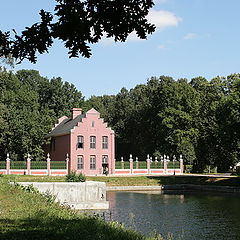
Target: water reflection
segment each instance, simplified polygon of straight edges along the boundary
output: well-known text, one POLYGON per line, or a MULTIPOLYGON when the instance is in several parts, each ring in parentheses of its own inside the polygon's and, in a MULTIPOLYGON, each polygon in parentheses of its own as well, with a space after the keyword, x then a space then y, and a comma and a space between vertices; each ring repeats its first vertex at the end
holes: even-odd
POLYGON ((107 192, 107 199, 110 203, 110 208, 108 212, 111 212, 111 219, 122 223, 126 226, 137 230, 145 234, 149 234, 155 231, 161 233, 165 236, 170 232, 173 233, 176 239, 225 239, 240 239, 240 205, 239 196, 231 194, 216 194, 189 192, 163 192, 107 192))

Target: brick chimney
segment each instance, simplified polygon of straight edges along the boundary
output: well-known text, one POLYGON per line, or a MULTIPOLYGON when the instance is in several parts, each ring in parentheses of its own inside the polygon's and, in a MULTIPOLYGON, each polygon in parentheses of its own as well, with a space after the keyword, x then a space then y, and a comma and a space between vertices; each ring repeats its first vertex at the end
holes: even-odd
POLYGON ((77 116, 82 114, 82 109, 80 108, 74 108, 71 110, 72 114, 72 119, 73 119, 77 116))

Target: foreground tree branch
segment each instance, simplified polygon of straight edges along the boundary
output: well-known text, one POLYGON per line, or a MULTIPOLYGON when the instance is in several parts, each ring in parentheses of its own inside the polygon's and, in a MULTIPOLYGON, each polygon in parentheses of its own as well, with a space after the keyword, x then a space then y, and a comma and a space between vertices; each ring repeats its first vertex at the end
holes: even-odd
POLYGON ((2 32, 0 29, 0 57, 5 57, 10 55, 20 62, 26 59, 35 64, 37 60, 36 53, 43 54, 52 46, 54 39, 62 40, 66 48, 69 49, 69 57, 79 57, 79 55, 89 58, 91 55, 91 51, 89 44, 97 43, 102 38, 104 33, 108 37, 113 37, 115 41, 125 41, 130 33, 135 31, 138 37, 142 39, 146 39, 148 34, 154 33, 155 26, 149 23, 146 18, 150 8, 154 5, 152 0, 87 0, 83 1, 79 0, 55 0, 57 3, 55 7, 54 13, 47 12, 43 10, 40 11, 41 21, 32 25, 31 27, 26 27, 19 36, 16 31, 13 40, 10 36, 10 32, 2 32))

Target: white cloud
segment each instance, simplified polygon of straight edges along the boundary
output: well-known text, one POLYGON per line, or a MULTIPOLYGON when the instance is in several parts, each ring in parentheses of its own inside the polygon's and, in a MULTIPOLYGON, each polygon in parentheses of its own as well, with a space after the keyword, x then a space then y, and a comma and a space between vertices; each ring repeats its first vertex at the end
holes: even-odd
POLYGON ((156 11, 158 10, 150 10, 149 14, 148 14, 147 18, 149 22, 155 24, 156 28, 160 30, 162 30, 168 27, 178 26, 178 25, 182 20, 183 19, 177 16, 172 12, 162 10, 156 11))
POLYGON ((189 40, 197 38, 198 35, 195 33, 190 33, 186 34, 183 38, 185 40, 189 40))
MULTIPOLYGON (((156 31, 159 30, 163 30, 168 27, 170 27, 177 26, 182 20, 182 18, 176 16, 174 13, 167 11, 159 10, 161 11, 154 10, 150 10, 150 11, 147 17, 148 21, 156 26, 156 31)), ((127 40, 128 41, 138 41, 143 39, 138 38, 136 34, 136 32, 132 32, 129 36, 127 40)), ((163 1, 167 1, 165 0, 160 0, 163 1)))
MULTIPOLYGON (((168 27, 176 27, 182 20, 183 19, 177 16, 173 13, 168 11, 160 10, 159 11, 155 10, 151 9, 153 10, 150 10, 148 15, 147 17, 148 21, 156 26, 156 31, 159 30, 163 30, 168 27)), ((129 36, 128 35, 127 42, 132 41, 140 41, 143 40, 137 37, 136 32, 132 32, 129 36)), ((114 42, 113 38, 106 38, 106 35, 104 35, 101 41, 102 44, 106 45, 110 45, 114 43, 114 42)), ((159 0, 162 1, 167 1, 165 0, 159 0)))

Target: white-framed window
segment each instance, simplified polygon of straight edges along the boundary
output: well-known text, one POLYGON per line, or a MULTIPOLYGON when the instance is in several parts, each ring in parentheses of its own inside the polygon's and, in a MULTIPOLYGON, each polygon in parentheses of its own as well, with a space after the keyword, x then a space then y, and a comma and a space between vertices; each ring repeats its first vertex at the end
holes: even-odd
POLYGON ((83 148, 84 146, 84 137, 82 136, 78 136, 77 139, 77 148, 83 148))
POLYGON ((102 148, 104 149, 108 149, 108 136, 102 136, 102 148))
POLYGON ((77 169, 84 169, 84 160, 82 155, 78 155, 77 158, 77 169))
POLYGON ((95 149, 96 147, 96 136, 90 136, 90 147, 91 149, 95 149))
POLYGON ((96 156, 92 156, 94 155, 90 156, 90 170, 95 170, 96 168, 96 156))
POLYGON ((102 158, 102 164, 107 164, 108 162, 108 155, 103 155, 102 158))

